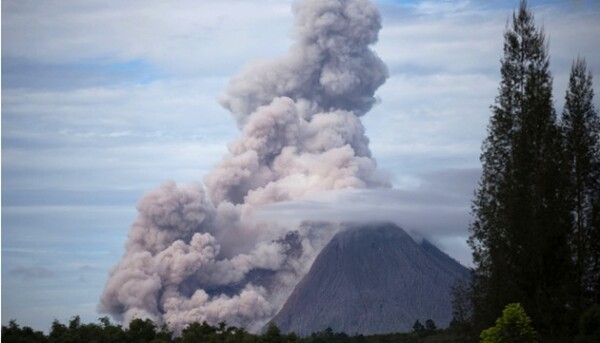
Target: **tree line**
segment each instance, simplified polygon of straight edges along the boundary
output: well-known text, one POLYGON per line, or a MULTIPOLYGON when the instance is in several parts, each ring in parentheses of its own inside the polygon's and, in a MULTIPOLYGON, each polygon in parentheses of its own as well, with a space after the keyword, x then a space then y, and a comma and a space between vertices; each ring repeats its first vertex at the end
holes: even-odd
POLYGON ((451 330, 441 330, 436 328, 433 320, 427 320, 424 327, 417 319, 413 328, 413 332, 366 335, 358 334, 350 335, 340 332, 335 332, 330 328, 312 334, 306 337, 300 337, 294 333, 285 334, 281 332, 275 324, 270 323, 263 333, 256 334, 250 333, 243 328, 227 325, 224 321, 213 326, 205 322, 190 324, 177 335, 165 325, 159 326, 149 319, 133 319, 126 328, 111 322, 108 317, 99 318, 98 323, 82 324, 79 316, 74 316, 68 323, 64 324, 56 320, 52 324, 48 335, 41 331, 37 331, 27 326, 20 326, 13 320, 7 325, 2 327, 1 341, 5 343, 117 343, 125 342, 130 343, 401 343, 458 342, 457 337, 451 330))
POLYGON ((534 16, 525 1, 521 1, 505 31, 500 83, 497 96, 492 106, 487 136, 482 145, 482 175, 472 203, 473 220, 470 226, 469 244, 473 253, 474 267, 470 284, 457 287, 454 298, 455 318, 470 335, 470 341, 484 340, 483 331, 492 326, 508 304, 518 303, 529 317, 536 333, 531 340, 501 340, 512 342, 571 342, 578 332, 578 322, 585 312, 600 304, 600 121, 593 103, 592 73, 587 68, 585 58, 576 57, 572 65, 564 108, 559 117, 554 108, 552 92, 553 82, 549 66, 548 44, 543 30, 535 25, 534 16))

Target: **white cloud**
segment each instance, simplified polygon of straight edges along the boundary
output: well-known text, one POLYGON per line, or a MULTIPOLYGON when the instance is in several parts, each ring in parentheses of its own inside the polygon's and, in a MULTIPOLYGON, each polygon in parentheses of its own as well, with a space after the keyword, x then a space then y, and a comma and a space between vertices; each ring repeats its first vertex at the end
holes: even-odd
MULTIPOLYGON (((374 155, 380 165, 397 175, 395 184, 400 187, 412 184, 420 172, 440 168, 474 168, 479 166, 480 145, 485 135, 490 113, 489 106, 493 103, 500 80, 500 59, 502 55, 503 34, 506 24, 518 2, 505 2, 447 1, 442 3, 422 2, 407 4, 391 1, 379 1, 385 23, 376 50, 391 69, 391 77, 378 93, 382 100, 364 119, 374 155)), ((588 66, 594 71, 600 70, 600 45, 595 44, 600 27, 600 6, 575 6, 571 3, 539 6, 531 0, 537 24, 543 25, 550 42, 551 69, 555 78, 554 95, 557 112, 561 111, 572 59, 579 54, 587 58, 588 66)), ((596 95, 600 90, 600 83, 595 82, 596 95)), ((600 108, 600 97, 595 97, 596 106, 600 108)))
POLYGON ((3 169, 6 174, 4 189, 35 188, 98 189, 134 187, 155 187, 167 179, 187 181, 200 179, 226 153, 226 145, 236 134, 235 122, 215 102, 219 81, 210 79, 159 81, 153 83, 134 86, 104 87, 59 90, 37 89, 7 89, 3 95, 3 169))
POLYGON ((265 30, 264 23, 282 27, 288 26, 291 17, 289 2, 257 1, 155 1, 79 1, 69 0, 65 1, 45 1, 40 3, 27 1, 8 1, 3 3, 3 31, 12 33, 3 38, 4 53, 10 56, 41 62, 57 64, 90 60, 126 61, 131 60, 145 60, 159 68, 178 72, 217 75, 229 74, 230 70, 242 63, 241 56, 268 57, 282 50, 286 37, 281 30, 265 30))
MULTIPOLYGON (((461 192, 449 191, 435 184, 424 183, 415 189, 409 190, 394 189, 390 190, 349 190, 323 193, 302 199, 269 205, 259 209, 255 214, 257 219, 291 224, 301 222, 305 220, 336 222, 360 222, 387 221, 395 223, 407 231, 435 242, 443 242, 450 248, 445 251, 465 265, 471 265, 471 259, 466 244, 460 245, 455 242, 457 237, 466 237, 469 220, 468 214, 470 202, 468 197, 464 197, 461 192)), ((471 180, 471 187, 474 187, 475 180, 471 180)))

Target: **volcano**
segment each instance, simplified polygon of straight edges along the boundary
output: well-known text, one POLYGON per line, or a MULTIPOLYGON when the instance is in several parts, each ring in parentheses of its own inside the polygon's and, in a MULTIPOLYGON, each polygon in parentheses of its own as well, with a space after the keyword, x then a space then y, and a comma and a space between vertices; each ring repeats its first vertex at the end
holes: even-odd
POLYGON ((469 270, 425 240, 419 243, 399 227, 393 224, 383 224, 353 225, 337 233, 317 257, 310 270, 295 288, 280 311, 272 320, 283 332, 295 332, 302 336, 331 327, 335 332, 345 332, 349 334, 371 334, 410 331, 417 318, 422 322, 431 318, 438 327, 446 327, 451 320, 451 287, 458 279, 469 278, 469 270))

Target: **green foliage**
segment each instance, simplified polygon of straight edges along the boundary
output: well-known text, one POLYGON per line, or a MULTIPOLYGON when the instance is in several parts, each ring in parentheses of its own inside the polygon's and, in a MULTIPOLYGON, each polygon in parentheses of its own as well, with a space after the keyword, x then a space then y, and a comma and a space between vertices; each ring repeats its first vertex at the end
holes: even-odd
POLYGON ((25 343, 44 342, 48 342, 47 337, 40 331, 35 331, 31 328, 27 326, 21 328, 16 322, 17 321, 11 319, 8 326, 2 326, 2 342, 9 343, 25 343))
POLYGON ((200 342, 208 339, 208 338, 216 333, 216 329, 209 325, 205 322, 200 323, 191 323, 182 331, 181 340, 179 340, 183 343, 187 343, 200 342))
POLYGON ((504 35, 504 55, 501 62, 501 81, 498 95, 493 106, 486 140, 483 144, 481 158, 483 170, 472 208, 474 219, 470 228, 469 244, 473 250, 474 267, 469 300, 473 307, 472 322, 476 332, 490 326, 507 303, 519 302, 528 311, 545 340, 558 339, 569 334, 569 327, 573 326, 568 313, 573 308, 570 294, 573 264, 570 240, 572 229, 571 187, 569 180, 569 166, 564 157, 565 143, 553 106, 552 93, 552 79, 549 69, 549 55, 544 32, 536 27, 533 15, 525 1, 521 1, 519 9, 513 13, 512 21, 504 35))
POLYGON ((474 341, 471 319, 472 314, 471 289, 467 281, 461 278, 453 285, 451 290, 452 298, 452 320, 450 323, 450 330, 458 337, 460 342, 474 341))
POLYGON ((87 324, 82 324, 79 316, 75 316, 69 321, 68 325, 62 324, 58 320, 54 320, 51 326, 50 333, 46 336, 42 331, 34 331, 28 327, 19 327, 14 320, 9 322, 9 326, 2 326, 2 342, 59 342, 63 343, 76 342, 106 343, 113 342, 125 342, 126 338, 120 326, 112 325, 106 316, 100 319, 101 326, 93 323, 87 324))
MULTIPOLYGON (((261 335, 251 334, 244 329, 233 326, 227 326, 225 321, 214 326, 205 323, 192 323, 182 330, 181 334, 176 338, 165 326, 159 327, 149 319, 134 319, 125 331, 121 326, 112 324, 106 316, 99 319, 99 324, 82 324, 78 316, 71 319, 67 325, 63 324, 56 320, 52 323, 50 334, 46 336, 42 331, 34 331, 28 327, 20 327, 13 319, 8 326, 2 326, 2 342, 33 343, 64 342, 114 343, 127 342, 162 343, 245 343, 356 343, 429 343, 458 341, 452 333, 446 330, 433 329, 428 330, 423 326, 422 335, 418 335, 414 333, 399 333, 379 334, 366 336, 357 334, 353 336, 340 332, 335 332, 329 328, 302 338, 293 333, 283 334, 275 324, 269 324, 265 332, 261 335)), ((436 325, 428 320, 429 328, 436 325)))
POLYGON ((143 320, 138 318, 131 321, 128 328, 126 332, 126 337, 129 342, 136 343, 149 342, 153 341, 156 337, 156 326, 152 320, 148 319, 143 320))
POLYGON ((414 337, 424 338, 435 334, 437 330, 435 323, 432 319, 428 319, 425 321, 425 325, 424 325, 417 319, 413 325, 413 330, 412 332, 414 337))
POLYGON ((519 303, 514 303, 506 306, 502 313, 502 316, 496 320, 496 325, 487 329, 482 332, 480 337, 482 343, 497 343, 501 342, 508 343, 533 343, 537 342, 536 337, 536 332, 532 326, 531 320, 519 303))
POLYGON ((97 342, 108 343, 117 342, 121 342, 125 341, 125 333, 120 325, 115 325, 111 323, 108 317, 99 318, 100 326, 100 331, 97 337, 97 342))
POLYGON ((417 319, 413 325, 413 332, 417 333, 421 332, 425 330, 425 328, 421 322, 417 319))
POLYGON ((272 322, 268 324, 268 327, 265 333, 262 338, 262 341, 266 343, 272 343, 279 342, 281 339, 281 334, 280 329, 272 322))
POLYGON ((600 234, 600 221, 594 218, 600 210, 600 119, 593 103, 593 96, 592 75, 587 70, 585 59, 578 58, 572 65, 568 88, 566 92, 561 128, 564 137, 569 180, 571 210, 574 215, 573 227, 570 238, 575 264, 575 283, 574 304, 577 312, 586 307, 600 301, 600 234))
POLYGON ((579 333, 574 342, 581 343, 585 343, 600 342, 600 305, 596 305, 591 307, 583 313, 580 319, 579 324, 579 333))
POLYGON ((427 319, 425 323, 425 329, 428 331, 435 331, 437 328, 433 320, 431 319, 427 319))

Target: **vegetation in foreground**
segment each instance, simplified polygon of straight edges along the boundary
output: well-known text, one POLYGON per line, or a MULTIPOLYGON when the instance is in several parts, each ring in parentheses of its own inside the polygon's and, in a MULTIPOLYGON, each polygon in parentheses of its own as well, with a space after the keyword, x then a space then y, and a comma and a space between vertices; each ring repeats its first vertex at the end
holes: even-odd
MULTIPOLYGON (((439 343, 443 342, 456 343, 469 341, 470 337, 464 335, 463 329, 458 321, 453 321, 448 329, 438 329, 432 320, 427 320, 424 325, 418 320, 414 323, 412 332, 368 335, 355 334, 351 336, 345 333, 335 332, 329 328, 306 337, 300 337, 294 333, 284 334, 272 322, 263 334, 253 334, 240 327, 228 326, 224 321, 213 327, 206 323, 191 323, 177 336, 165 326, 158 326, 150 320, 134 319, 127 328, 111 322, 108 317, 101 317, 97 323, 82 324, 79 316, 75 316, 66 325, 56 320, 52 324, 49 335, 26 326, 22 327, 13 320, 6 326, 2 326, 1 341, 5 343, 118 343, 122 342, 135 343, 439 343)), ((514 303, 506 306, 501 316, 496 321, 495 325, 481 332, 480 338, 483 343, 505 342, 524 343, 537 342, 538 335, 532 325, 532 321, 520 304, 514 303)), ((579 334, 573 339, 577 343, 593 343, 600 342, 600 306, 592 307, 582 315, 578 327, 579 334)))
POLYGON ((598 319, 595 332, 578 326, 578 322, 592 322, 600 302, 600 119, 593 103, 592 73, 587 70, 585 59, 579 57, 573 62, 563 110, 559 118, 554 107, 548 45, 543 29, 537 27, 526 1, 522 0, 507 26, 504 36, 504 54, 501 60, 501 79, 496 99, 492 106, 487 138, 483 142, 481 158, 482 174, 472 205, 473 218, 468 242, 472 250, 474 266, 470 284, 457 287, 454 296, 455 316, 465 332, 465 341, 502 342, 600 342, 598 319))
POLYGON ((432 320, 427 320, 423 326, 417 319, 411 333, 396 333, 372 335, 356 335, 350 336, 345 333, 336 333, 330 328, 303 338, 299 337, 294 333, 284 334, 274 324, 270 324, 264 334, 252 334, 241 328, 230 326, 223 322, 213 327, 206 323, 193 323, 189 325, 177 336, 165 326, 160 327, 150 320, 134 319, 127 328, 113 323, 106 317, 100 318, 98 323, 81 324, 79 316, 75 316, 66 325, 56 320, 52 323, 49 335, 26 326, 21 328, 13 319, 8 326, 2 326, 2 342, 7 343, 115 343, 119 342, 138 343, 288 343, 296 342, 301 343, 393 343, 424 343, 447 342, 461 342, 451 329, 441 330, 436 328, 432 320))

